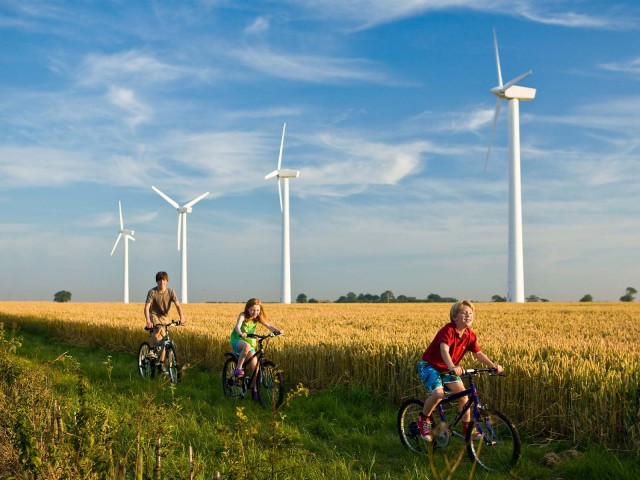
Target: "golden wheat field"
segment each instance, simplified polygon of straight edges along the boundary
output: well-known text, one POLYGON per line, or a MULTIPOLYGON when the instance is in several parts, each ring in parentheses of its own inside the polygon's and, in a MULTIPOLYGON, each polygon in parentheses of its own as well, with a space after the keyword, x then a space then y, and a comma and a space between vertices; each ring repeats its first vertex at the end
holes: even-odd
MULTIPOLYGON (((480 390, 484 402, 505 412, 526 432, 539 438, 563 438, 575 442, 595 442, 612 447, 635 451, 640 449, 640 303, 477 303, 474 325, 484 352, 494 361, 505 367, 506 377, 481 381, 480 390)), ((415 373, 415 363, 437 331, 448 319, 449 304, 408 304, 265 304, 264 308, 271 323, 285 330, 286 334, 271 341, 269 355, 283 370, 285 381, 291 386, 301 383, 313 390, 348 384, 362 385, 381 398, 397 403, 404 397, 425 395, 415 373)), ((51 337, 81 345, 100 345, 109 349, 131 352, 133 371, 137 347, 146 337, 144 330, 143 304, 19 302, 0 302, 0 320, 8 327, 15 323, 21 329, 41 332, 51 337)), ((174 329, 180 363, 209 370, 215 378, 211 388, 217 388, 224 352, 230 349, 228 338, 243 305, 239 304, 189 304, 183 306, 188 325, 174 329)), ((473 358, 469 356, 462 361, 463 366, 473 366, 473 358)))

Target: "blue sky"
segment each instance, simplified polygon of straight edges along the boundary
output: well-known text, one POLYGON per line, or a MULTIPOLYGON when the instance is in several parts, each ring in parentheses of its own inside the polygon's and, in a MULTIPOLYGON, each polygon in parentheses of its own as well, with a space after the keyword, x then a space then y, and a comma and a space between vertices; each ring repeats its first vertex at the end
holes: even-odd
POLYGON ((189 301, 244 301, 254 295, 270 302, 279 300, 281 221, 276 182, 263 180, 276 166, 283 122, 288 123, 282 167, 301 170, 299 179, 291 180, 292 295, 334 300, 348 292, 379 294, 386 290, 423 299, 430 293, 483 300, 507 293, 507 232, 508 182, 506 108, 502 109, 487 172, 484 168, 496 98, 489 92, 497 83, 492 31, 496 28, 504 82, 533 69, 522 85, 538 89, 536 100, 520 104, 525 293, 557 301, 576 301, 589 292, 596 300, 617 300, 629 286, 640 288, 640 6, 636 1, 330 0, 226 1, 47 1, 3 0, 0 4, 0 300, 51 300, 57 290, 71 290, 74 301, 122 301, 123 248, 109 256, 119 229, 118 201, 122 201, 125 227, 136 231, 136 242, 129 242, 130 301, 142 303, 158 269, 170 272, 170 286, 180 292, 180 254, 176 248, 177 212, 150 188, 153 184, 181 204, 210 191, 188 217, 189 301))

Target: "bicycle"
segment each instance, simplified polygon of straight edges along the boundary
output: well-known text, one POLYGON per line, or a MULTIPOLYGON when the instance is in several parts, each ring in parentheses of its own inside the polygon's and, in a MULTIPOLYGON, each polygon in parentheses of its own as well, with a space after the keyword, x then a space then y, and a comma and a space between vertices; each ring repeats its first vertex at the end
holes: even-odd
POLYGON ((483 368, 479 369, 467 369, 460 377, 469 379, 469 387, 461 392, 453 394, 445 388, 445 396, 431 415, 433 442, 424 441, 419 432, 417 423, 418 415, 423 410, 424 401, 417 398, 409 398, 403 402, 398 412, 397 421, 398 432, 402 443, 406 448, 418 453, 428 453, 429 445, 434 458, 443 453, 452 443, 452 439, 464 440, 467 453, 471 460, 487 471, 508 471, 519 459, 521 446, 518 432, 511 419, 498 410, 490 408, 481 403, 474 380, 475 375, 487 373, 493 376, 499 375, 495 369, 483 368), (460 423, 464 413, 471 409, 471 421, 465 437, 453 429, 460 423), (468 395, 468 400, 461 411, 457 411, 457 399, 468 395), (479 435, 474 435, 474 425, 479 435))
POLYGON ((248 375, 235 377, 233 372, 237 369, 238 355, 234 352, 227 352, 223 355, 227 358, 222 369, 222 382, 224 395, 229 398, 235 398, 244 399, 246 392, 251 391, 251 384, 255 381, 257 387, 258 399, 261 406, 276 409, 283 403, 284 389, 280 371, 273 362, 265 357, 265 352, 269 341, 279 334, 271 333, 267 335, 250 334, 246 337, 259 339, 256 352, 245 360, 244 364, 248 365, 253 358, 257 358, 257 367, 248 375))
MULTIPOLYGON (((175 384, 181 381, 181 368, 177 358, 175 342, 170 338, 169 331, 171 327, 181 325, 181 322, 174 320, 168 323, 158 323, 153 327, 166 327, 166 333, 159 348, 157 349, 153 347, 146 341, 141 343, 138 353, 138 371, 141 377, 148 379, 155 379, 156 371, 160 369, 156 362, 160 357, 163 349, 165 354, 163 363, 168 372, 170 381, 175 384)), ((145 327, 148 332, 149 328, 145 327)))

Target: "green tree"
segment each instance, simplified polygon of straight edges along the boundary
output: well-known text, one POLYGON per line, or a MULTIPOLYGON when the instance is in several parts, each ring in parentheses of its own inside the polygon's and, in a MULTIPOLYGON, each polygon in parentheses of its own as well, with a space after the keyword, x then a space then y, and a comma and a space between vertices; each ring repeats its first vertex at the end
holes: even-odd
POLYGON ((297 297, 296 302, 299 303, 307 303, 307 297, 304 293, 300 293, 297 297))
POLYGON ((591 294, 585 294, 580 300, 580 302, 592 302, 593 300, 593 298, 591 294))
POLYGON ((505 302, 507 301, 506 297, 505 297, 498 295, 493 295, 492 298, 492 302, 505 302))
POLYGON ((308 303, 319 303, 317 299, 313 298, 310 298, 308 301, 308 303))
POLYGON ((635 294, 637 294, 637 290, 635 288, 631 287, 627 287, 626 292, 626 294, 621 297, 620 296, 620 301, 625 302, 632 302, 635 298, 635 294))
POLYGON ((540 302, 540 297, 539 297, 535 295, 530 295, 530 296, 526 298, 526 302, 540 302))
POLYGON ((385 303, 394 302, 395 298, 393 292, 389 290, 388 290, 384 292, 383 292, 380 297, 380 301, 385 303))
POLYGON ((57 302, 68 302, 71 300, 72 294, 71 292, 64 290, 63 290, 56 292, 54 295, 54 301, 57 302))

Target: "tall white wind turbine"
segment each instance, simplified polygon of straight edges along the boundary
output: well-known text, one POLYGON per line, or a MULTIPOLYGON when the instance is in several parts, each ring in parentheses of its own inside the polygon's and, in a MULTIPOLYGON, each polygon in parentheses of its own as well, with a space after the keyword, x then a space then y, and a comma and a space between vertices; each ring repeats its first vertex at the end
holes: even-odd
POLYGON ((198 202, 207 196, 209 192, 202 194, 181 207, 180 205, 153 185, 151 188, 163 198, 178 211, 177 249, 182 252, 181 273, 181 298, 180 302, 184 304, 188 303, 187 262, 187 214, 192 212, 192 207, 198 202))
POLYGON ((277 181, 282 217, 282 273, 281 296, 281 303, 286 304, 291 304, 291 298, 290 259, 290 236, 289 213, 289 178, 299 178, 299 170, 281 169, 284 140, 286 127, 286 123, 284 123, 279 155, 277 169, 265 176, 265 181, 277 175, 277 181))
POLYGON ((497 37, 494 28, 494 43, 498 80, 498 85, 490 90, 497 98, 497 102, 493 120, 489 147, 485 164, 485 172, 487 167, 501 105, 503 99, 508 101, 509 173, 509 230, 508 253, 508 301, 521 303, 525 301, 524 294, 523 251, 522 218, 521 183, 520 154, 519 102, 534 100, 536 89, 516 85, 522 80, 530 75, 532 71, 526 72, 503 85, 498 49, 497 37))
POLYGON ((112 257, 121 238, 124 238, 124 303, 129 304, 129 285, 128 262, 128 240, 135 241, 134 234, 134 230, 130 230, 124 229, 121 203, 119 200, 119 211, 120 229, 115 243, 111 252, 112 257))

